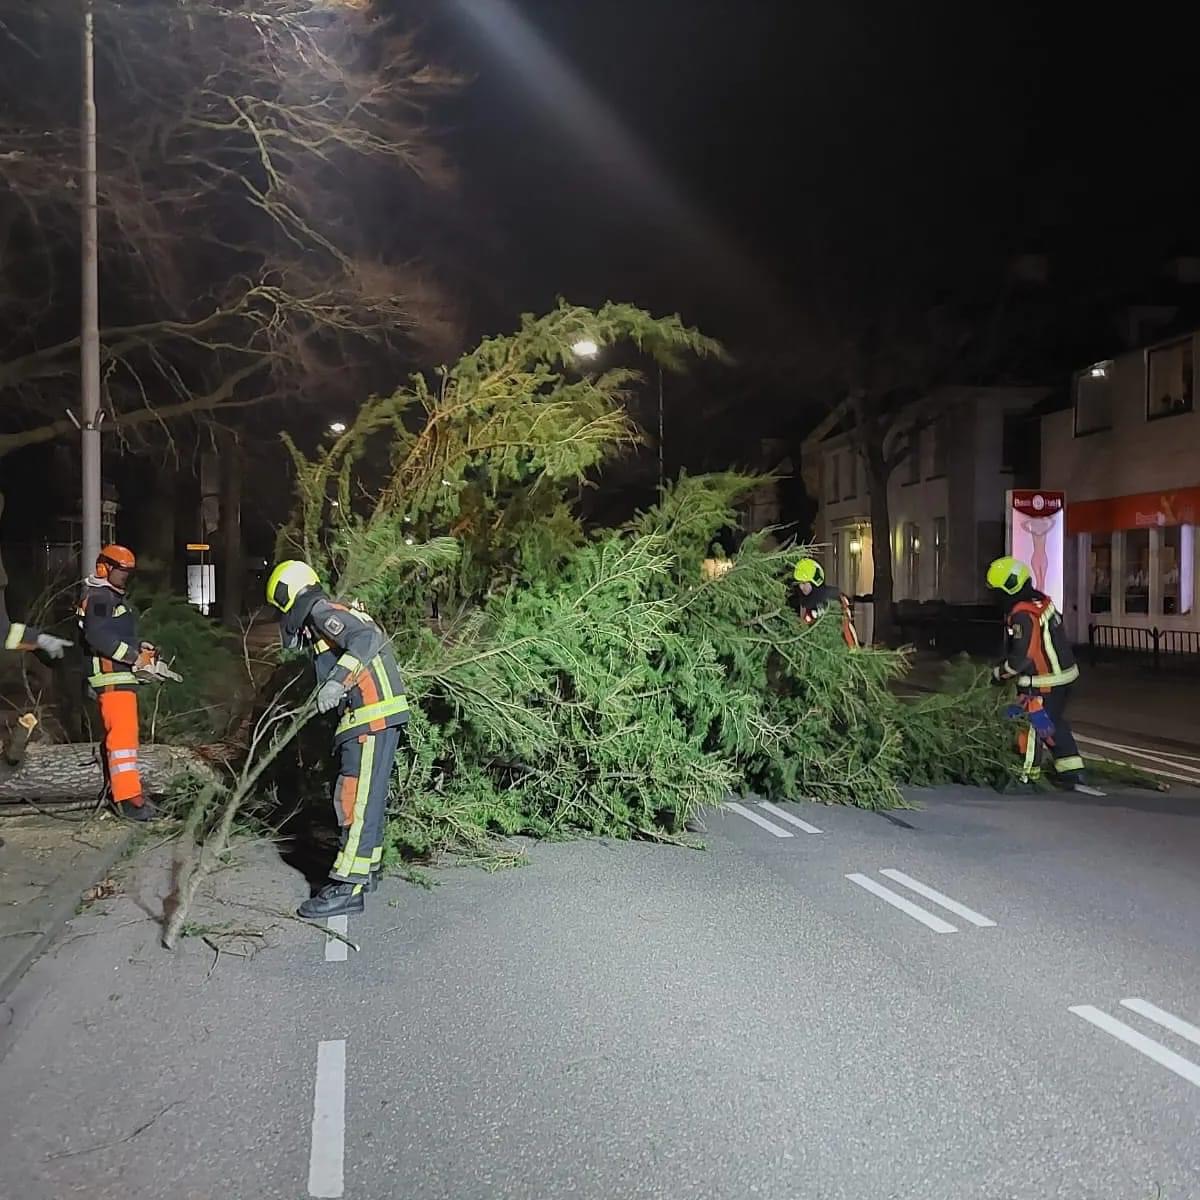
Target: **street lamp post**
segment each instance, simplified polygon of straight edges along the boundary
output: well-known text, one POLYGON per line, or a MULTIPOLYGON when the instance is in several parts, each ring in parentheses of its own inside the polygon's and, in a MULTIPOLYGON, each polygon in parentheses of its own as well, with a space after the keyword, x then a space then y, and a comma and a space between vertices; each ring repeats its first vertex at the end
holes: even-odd
POLYGON ((94 19, 92 0, 84 0, 83 19, 82 185, 81 380, 82 529, 81 533, 82 575, 88 575, 93 568, 101 546, 101 476, 99 324, 97 185, 97 120, 95 100, 94 19))

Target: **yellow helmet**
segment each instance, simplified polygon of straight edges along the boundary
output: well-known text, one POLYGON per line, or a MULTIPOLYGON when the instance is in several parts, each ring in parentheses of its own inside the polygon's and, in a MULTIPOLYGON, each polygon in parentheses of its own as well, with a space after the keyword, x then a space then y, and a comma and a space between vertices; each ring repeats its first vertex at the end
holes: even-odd
POLYGON ((1032 572, 1026 564, 1011 556, 1004 556, 993 561, 988 568, 986 577, 988 588, 1001 591, 1010 596, 1018 594, 1032 578, 1032 572))
POLYGON ((815 560, 809 557, 803 557, 797 561, 794 571, 794 580, 799 583, 807 583, 819 588, 824 584, 825 575, 822 566, 815 560))
POLYGON ((271 573, 266 586, 266 600, 283 613, 289 613, 301 592, 311 586, 319 584, 319 579, 315 571, 307 563, 297 560, 288 560, 278 564, 271 573))

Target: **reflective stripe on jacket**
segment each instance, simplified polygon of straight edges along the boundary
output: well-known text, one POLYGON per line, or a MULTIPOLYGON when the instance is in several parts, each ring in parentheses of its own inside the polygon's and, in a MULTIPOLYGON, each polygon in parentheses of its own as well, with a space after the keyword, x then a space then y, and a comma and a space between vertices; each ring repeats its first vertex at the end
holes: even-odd
POLYGON ((1074 682, 1078 678, 1079 670, 1060 616, 1049 598, 1035 592, 1033 598, 1019 601, 1010 608, 1007 620, 1008 645, 1001 671, 1005 677, 1014 678, 1018 688, 1046 691, 1074 682))
POLYGON ((367 613, 321 596, 313 605, 307 620, 316 653, 316 674, 320 683, 332 679, 345 684, 347 691, 334 741, 405 724, 409 720, 409 711, 399 667, 382 631, 367 613))
POLYGON ((83 596, 77 613, 83 648, 90 661, 89 686, 97 692, 117 690, 137 690, 138 682, 131 669, 138 656, 140 643, 137 626, 137 614, 123 594, 106 581, 90 577, 85 583, 83 596))
POLYGON ((14 622, 9 622, 6 617, 0 616, 0 645, 4 650, 19 651, 31 651, 37 649, 37 640, 40 631, 33 627, 14 622))

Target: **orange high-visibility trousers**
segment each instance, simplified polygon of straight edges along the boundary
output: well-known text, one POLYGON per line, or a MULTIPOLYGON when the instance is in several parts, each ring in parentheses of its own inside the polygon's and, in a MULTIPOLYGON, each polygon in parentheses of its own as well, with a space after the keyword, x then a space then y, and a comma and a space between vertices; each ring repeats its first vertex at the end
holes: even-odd
POLYGON ((118 803, 127 802, 136 807, 143 803, 142 787, 138 767, 138 746, 139 742, 137 696, 132 691, 113 691, 100 694, 97 699, 104 730, 103 750, 105 757, 105 769, 113 800, 118 803))

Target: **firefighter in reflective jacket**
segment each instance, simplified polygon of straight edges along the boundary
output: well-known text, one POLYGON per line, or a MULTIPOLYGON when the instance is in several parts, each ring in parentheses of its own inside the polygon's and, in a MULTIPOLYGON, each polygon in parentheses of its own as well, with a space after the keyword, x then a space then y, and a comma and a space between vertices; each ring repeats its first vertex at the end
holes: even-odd
POLYGON ((340 757, 334 792, 335 813, 341 830, 341 846, 326 886, 297 909, 301 917, 320 918, 364 911, 364 892, 374 890, 380 873, 388 791, 402 730, 410 716, 399 669, 381 629, 365 612, 331 600, 321 587, 316 573, 305 562, 285 561, 274 567, 267 584, 267 601, 280 611, 280 635, 285 648, 306 645, 313 651, 318 684, 317 705, 319 712, 339 711, 333 747, 340 757))
POLYGON ((1007 643, 1004 659, 993 668, 993 680, 998 683, 1014 682, 1020 699, 1017 712, 1028 717, 1029 727, 1018 736, 1018 748, 1023 756, 1022 781, 1039 777, 1038 745, 1041 741, 1052 753, 1057 780, 1068 790, 1083 782, 1084 763, 1065 714, 1073 685, 1080 674, 1060 616, 1050 599, 1033 587, 1030 567, 1011 556, 994 560, 987 572, 987 585, 1005 598, 1007 643))
POLYGON ((4 650, 19 651, 40 651, 53 659, 61 659, 66 648, 73 644, 69 641, 42 632, 31 626, 9 621, 6 615, 0 612, 0 645, 4 650))
POLYGON ((799 592, 800 615, 806 625, 813 625, 824 610, 836 603, 840 606, 842 617, 842 636, 847 646, 852 648, 860 645, 853 622, 851 606, 848 597, 831 587, 825 585, 825 577, 823 567, 813 558, 805 557, 798 560, 794 569, 794 576, 799 592))
POLYGON ((137 561, 132 551, 121 545, 105 545, 97 558, 94 574, 85 579, 82 598, 77 613, 82 642, 89 667, 87 684, 97 701, 103 729, 104 764, 111 803, 119 816, 133 821, 150 821, 161 815, 153 803, 145 796, 138 766, 139 731, 137 690, 140 683, 135 672, 158 660, 155 647, 138 639, 138 615, 126 597, 126 590, 137 561))

